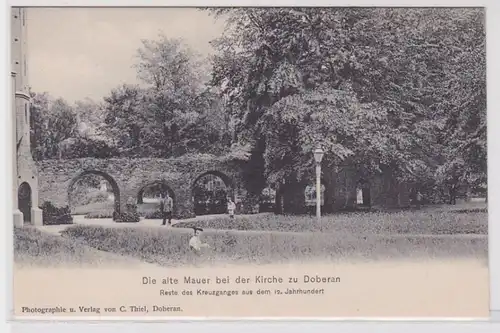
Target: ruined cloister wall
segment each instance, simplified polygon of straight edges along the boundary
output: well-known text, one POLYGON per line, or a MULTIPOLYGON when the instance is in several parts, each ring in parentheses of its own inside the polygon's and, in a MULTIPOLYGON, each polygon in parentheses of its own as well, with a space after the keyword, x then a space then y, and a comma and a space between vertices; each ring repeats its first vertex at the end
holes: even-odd
MULTIPOLYGON (((192 217, 194 214, 193 185, 204 174, 211 173, 221 177, 229 188, 231 198, 236 198, 239 213, 256 212, 254 200, 247 193, 241 178, 242 165, 233 161, 207 156, 192 156, 169 159, 146 158, 134 159, 119 158, 113 159, 101 159, 89 158, 65 160, 45 160, 37 163, 39 182, 38 190, 39 206, 45 201, 50 201, 58 207, 70 205, 70 190, 75 181, 85 173, 100 174, 108 180, 114 189, 116 210, 125 211, 126 204, 131 201, 135 203, 139 193, 145 186, 155 183, 162 182, 170 188, 174 195, 174 215, 179 218, 192 217)), ((324 212, 328 213, 343 209, 355 208, 356 204, 358 178, 353 167, 345 167, 323 170, 322 182, 325 186, 325 203, 323 207, 324 212)), ((407 207, 409 203, 409 188, 407 184, 395 182, 389 171, 368 179, 372 207, 407 207)), ((299 192, 294 196, 304 198, 305 182, 303 188, 295 188, 299 192)), ((297 198, 294 209, 299 213, 297 198)), ((295 194, 288 192, 288 196, 295 194)))
POLYGON ((230 189, 230 195, 234 197, 236 195, 242 199, 242 210, 245 210, 245 198, 246 192, 239 177, 237 162, 228 161, 216 158, 195 156, 169 159, 146 158, 130 159, 123 158, 109 159, 101 159, 89 158, 65 160, 45 160, 37 163, 39 178, 39 202, 40 206, 44 201, 50 201, 57 206, 66 206, 70 204, 70 189, 73 183, 81 176, 86 173, 93 173, 102 175, 108 180, 116 191, 115 196, 117 207, 120 211, 125 211, 126 204, 131 201, 135 203, 140 190, 150 184, 161 181, 169 187, 174 194, 174 216, 179 217, 189 217, 194 216, 194 206, 192 189, 196 180, 201 176, 207 173, 212 173, 222 178, 230 189))
MULTIPOLYGON (((323 210, 327 213, 345 209, 352 209, 356 207, 357 203, 357 192, 359 183, 361 180, 357 174, 354 166, 343 166, 339 167, 335 167, 323 170, 322 181, 326 188, 325 193, 325 203, 323 210)), ((370 192, 370 203, 372 207, 389 208, 404 208, 410 206, 410 186, 405 183, 396 181, 391 172, 388 169, 380 174, 364 179, 370 192)))

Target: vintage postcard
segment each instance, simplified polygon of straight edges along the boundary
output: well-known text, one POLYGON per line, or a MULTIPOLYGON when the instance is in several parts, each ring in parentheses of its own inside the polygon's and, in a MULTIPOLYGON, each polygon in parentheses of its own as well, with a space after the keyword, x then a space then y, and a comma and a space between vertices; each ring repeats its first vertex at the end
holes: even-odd
POLYGON ((13 306, 15 318, 83 317, 124 318, 290 318, 431 317, 476 318, 489 316, 486 120, 485 8, 290 7, 256 8, 62 8, 11 8, 11 61, 13 148, 13 235, 14 239, 13 306))

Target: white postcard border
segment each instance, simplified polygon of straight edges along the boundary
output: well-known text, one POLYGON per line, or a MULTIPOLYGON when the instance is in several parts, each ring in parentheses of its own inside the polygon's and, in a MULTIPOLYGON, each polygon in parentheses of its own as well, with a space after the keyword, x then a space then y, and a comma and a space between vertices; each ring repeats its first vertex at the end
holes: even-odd
MULTIPOLYGON (((495 1, 456 1, 444 0, 436 1, 422 0, 417 2, 408 0, 390 1, 365 0, 335 1, 296 1, 276 0, 271 3, 267 1, 209 1, 173 1, 151 0, 147 2, 136 0, 76 0, 72 1, 52 0, 10 0, 7 5, 18 6, 184 6, 257 6, 261 5, 282 6, 298 5, 317 6, 374 6, 487 6, 487 13, 488 109, 488 167, 490 171, 488 177, 489 242, 490 298, 491 310, 500 311, 500 226, 495 222, 500 216, 499 208, 494 204, 500 201, 500 173, 493 172, 500 169, 500 152, 495 144, 496 134, 500 132, 500 115, 494 110, 500 103, 500 64, 494 59, 500 59, 500 52, 498 39, 500 20, 500 4, 495 1)), ((10 319, 12 304, 12 231, 11 216, 12 198, 5 192, 0 203, 4 217, 4 227, 1 231, 6 241, 6 256, 2 256, 2 266, 6 268, 1 280, 6 284, 5 295, 0 294, 0 298, 5 301, 0 311, 10 319)), ((1 112, 2 119, 1 124, 6 127, 1 131, 5 136, 1 148, 6 160, 12 157, 9 144, 11 127, 9 112, 1 112)), ((10 66, 6 54, 2 52, 5 77, 1 84, 5 85, 2 90, 5 109, 10 110, 9 77, 10 66)), ((18 329, 24 325, 31 326, 30 331, 44 331, 65 330, 69 328, 52 324, 25 324, 20 322, 12 325, 18 329)), ((420 325, 409 326, 405 324, 398 326, 410 332, 415 328, 419 330, 432 328, 442 331, 447 324, 437 324, 435 318, 432 324, 428 323, 420 325)), ((356 327, 338 323, 345 318, 333 318, 325 320, 334 322, 317 326, 321 329, 326 330, 341 328, 356 327)), ((469 323, 465 326, 448 325, 463 329, 468 326, 467 331, 485 330, 488 325, 482 322, 469 323)), ((184 318, 168 318, 169 322, 179 320, 183 322, 197 320, 187 329, 201 328, 201 322, 207 318, 184 318)), ((5 183, 10 184, 11 171, 10 163, 1 165, 5 183)), ((133 319, 127 318, 112 318, 115 322, 144 320, 159 322, 159 318, 137 318, 133 319)), ((371 325, 367 326, 366 322, 360 323, 358 332, 374 332, 375 328, 371 325)), ((8 22, 2 26, 5 44, 10 44, 8 34, 9 27, 8 22)), ((115 328, 123 332, 127 331, 128 327, 139 330, 138 325, 133 327, 117 323, 115 328)), ((88 329, 87 324, 71 324, 71 330, 88 329)), ((299 322, 285 328, 287 332, 298 331, 299 322)), ((273 318, 273 320, 304 321, 304 318, 273 318)), ((109 331, 112 325, 107 317, 106 324, 93 325, 105 327, 109 331)), ((401 321, 405 318, 380 318, 376 320, 401 321)), ((81 318, 77 322, 91 321, 96 322, 93 317, 81 318)), ((1 7, 4 17, 8 18, 8 7, 1 7)), ((236 324, 231 323, 232 329, 244 330, 236 324)), ((46 317, 42 319, 53 321, 58 319, 54 317, 46 317)), ((388 326, 381 331, 388 332, 392 331, 388 326)), ((209 319, 212 322, 226 319, 209 319)), ((150 322, 147 329, 153 331, 150 322)), ((324 317, 313 320, 325 321, 324 317)), ((268 326, 274 331, 278 327, 268 326)), ((170 325, 181 325, 181 323, 171 323, 170 325)), ((68 318, 58 318, 68 322, 68 318)), ((307 318, 307 322, 311 322, 312 318, 307 318)), ((258 322, 264 319, 255 318, 258 322)), ((418 320, 429 321, 424 318, 418 320)), ((443 322, 447 318, 440 318, 443 322)), ((471 318, 464 321, 475 320, 471 318)), ((371 318, 369 322, 375 322, 371 318)))

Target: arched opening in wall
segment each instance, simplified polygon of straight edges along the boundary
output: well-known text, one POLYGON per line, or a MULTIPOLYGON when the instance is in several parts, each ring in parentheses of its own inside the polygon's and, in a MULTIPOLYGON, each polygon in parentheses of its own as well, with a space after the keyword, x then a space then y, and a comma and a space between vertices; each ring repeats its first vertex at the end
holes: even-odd
POLYGON ((269 187, 264 188, 261 193, 259 203, 259 212, 275 212, 276 208, 276 200, 277 194, 276 190, 271 187, 267 186, 269 187))
POLYGON ((32 197, 32 191, 30 185, 26 182, 24 182, 19 186, 18 191, 18 207, 21 212, 22 212, 24 220, 24 222, 31 223, 31 219, 32 197))
POLYGON ((175 195, 173 191, 165 182, 161 181, 156 181, 147 184, 141 187, 138 192, 137 197, 137 210, 140 215, 146 218, 151 219, 157 219, 161 218, 161 196, 168 194, 172 198, 173 202, 173 208, 175 212, 176 204, 175 195))
MULTIPOLYGON (((304 193, 305 199, 305 203, 307 211, 310 215, 315 215, 317 201, 316 200, 316 184, 310 184, 305 187, 304 193)), ((324 183, 321 184, 320 203, 322 211, 324 210, 325 205, 325 201, 326 187, 324 183)))
POLYGON ((229 178, 225 175, 219 172, 212 171, 203 174, 197 178, 193 184, 192 192, 194 204, 194 211, 196 215, 226 214, 227 210, 228 198, 234 200, 233 185, 229 178))
POLYGON ((371 194, 370 185, 368 181, 362 179, 358 181, 356 189, 356 206, 360 208, 370 208, 371 206, 371 194))
POLYGON ((113 178, 105 172, 91 170, 85 171, 73 179, 68 189, 68 200, 72 215, 86 215, 93 218, 112 218, 114 212, 120 213, 120 194, 118 186, 113 178))

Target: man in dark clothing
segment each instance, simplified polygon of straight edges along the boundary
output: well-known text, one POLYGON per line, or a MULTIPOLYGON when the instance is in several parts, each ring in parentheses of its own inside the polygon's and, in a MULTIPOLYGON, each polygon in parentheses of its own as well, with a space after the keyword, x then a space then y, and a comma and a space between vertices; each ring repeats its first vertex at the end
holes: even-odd
POLYGON ((168 224, 171 225, 172 214, 173 208, 173 201, 171 197, 170 197, 168 193, 165 194, 167 195, 162 195, 161 203, 162 219, 162 225, 166 225, 166 222, 168 218, 168 224))
POLYGON ((417 191, 416 196, 416 203, 417 209, 420 209, 422 205, 422 195, 420 191, 417 191))

